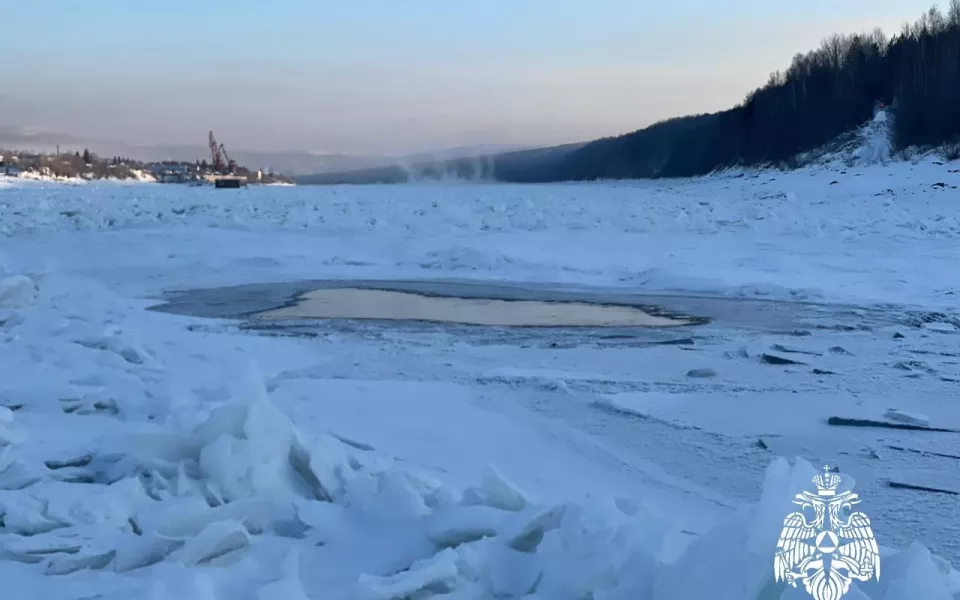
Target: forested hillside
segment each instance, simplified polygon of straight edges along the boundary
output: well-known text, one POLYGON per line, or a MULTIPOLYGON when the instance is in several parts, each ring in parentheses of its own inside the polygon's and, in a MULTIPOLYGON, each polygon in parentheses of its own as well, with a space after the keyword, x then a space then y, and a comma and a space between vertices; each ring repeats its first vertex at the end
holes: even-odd
POLYGON ((960 141, 960 0, 951 0, 947 15, 934 7, 913 25, 906 25, 899 34, 889 39, 881 32, 829 37, 818 50, 796 56, 787 71, 774 73, 766 85, 750 94, 741 105, 721 113, 673 119, 621 137, 598 140, 569 155, 555 175, 559 179, 632 178, 686 176, 706 173, 720 167, 738 164, 748 165, 789 161, 799 153, 819 147, 869 121, 878 102, 888 105, 893 118, 894 148, 938 145, 960 141))

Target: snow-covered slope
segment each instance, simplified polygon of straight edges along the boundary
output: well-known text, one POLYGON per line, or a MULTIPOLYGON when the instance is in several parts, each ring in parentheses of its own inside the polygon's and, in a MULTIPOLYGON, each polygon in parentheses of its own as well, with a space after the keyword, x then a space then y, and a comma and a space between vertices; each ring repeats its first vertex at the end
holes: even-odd
POLYGON ((856 130, 845 135, 819 149, 797 155, 797 163, 801 165, 840 169, 857 166, 882 165, 894 160, 892 142, 892 116, 887 109, 877 110, 872 120, 856 130))
POLYGON ((856 149, 855 154, 856 160, 855 164, 865 165, 886 163, 892 157, 892 144, 891 140, 892 134, 889 115, 886 110, 879 110, 873 120, 858 131, 860 144, 856 149))
MULTIPOLYGON (((209 189, 151 186, 19 184, 0 193, 0 482, 0 573, 10 597, 41 600, 172 598, 212 600, 464 598, 777 600, 801 597, 773 582, 772 558, 783 518, 818 467, 792 456, 822 457, 818 410, 923 412, 935 424, 953 425, 956 409, 946 402, 950 319, 958 313, 956 257, 960 249, 955 167, 929 163, 853 168, 844 177, 827 170, 612 185, 209 189), (732 298, 856 300, 866 312, 885 302, 919 306, 940 328, 897 326, 902 345, 889 325, 812 335, 691 330, 692 346, 584 348, 460 339, 447 333, 424 337, 398 331, 324 330, 303 338, 255 335, 232 324, 144 311, 163 289, 324 277, 445 277, 600 285, 632 291, 694 292, 732 298), (771 336, 821 356, 801 355, 837 378, 760 363, 752 343, 770 347, 771 336), (635 422, 592 406, 602 400, 643 416, 635 422), (696 367, 717 373, 699 386, 687 372, 696 367), (792 460, 751 449, 759 438, 792 460), (884 369, 890 344, 905 368, 884 369)), ((911 539, 952 552, 960 522, 949 520, 950 496, 938 502, 933 525, 925 495, 899 504, 871 481, 876 470, 893 477, 910 471, 880 449, 872 472, 857 447, 842 447, 843 474, 858 476, 884 547, 881 581, 860 585, 847 598, 949 600, 960 597, 958 574, 911 539)))
POLYGON ((153 175, 147 172, 135 169, 131 170, 132 178, 124 179, 113 177, 102 179, 95 179, 92 173, 86 175, 82 177, 67 177, 54 175, 48 168, 41 172, 31 170, 22 172, 16 177, 0 177, 0 186, 10 187, 22 182, 69 184, 76 185, 94 182, 107 183, 155 183, 156 179, 153 175))

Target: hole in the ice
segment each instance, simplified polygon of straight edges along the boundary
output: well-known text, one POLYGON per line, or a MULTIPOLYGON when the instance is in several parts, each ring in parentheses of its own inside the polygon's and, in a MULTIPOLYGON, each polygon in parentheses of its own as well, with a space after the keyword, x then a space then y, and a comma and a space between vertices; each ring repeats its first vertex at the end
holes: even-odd
POLYGON ((491 299, 430 295, 410 292, 357 288, 316 289, 303 294, 289 306, 257 313, 256 318, 272 320, 299 319, 332 319, 417 321, 471 325, 528 327, 674 327, 700 323, 699 318, 655 313, 652 309, 629 305, 603 304, 574 301, 547 301, 516 299, 491 299))

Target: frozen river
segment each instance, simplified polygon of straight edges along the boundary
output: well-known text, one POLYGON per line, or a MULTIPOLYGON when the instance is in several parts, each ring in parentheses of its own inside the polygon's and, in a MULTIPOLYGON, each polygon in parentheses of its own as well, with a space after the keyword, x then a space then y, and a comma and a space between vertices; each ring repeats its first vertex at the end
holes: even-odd
MULTIPOLYGON (((827 425, 831 417, 884 421, 887 408, 918 410, 918 403, 890 406, 891 375, 924 369, 917 356, 936 356, 944 371, 937 386, 947 395, 960 378, 952 336, 911 333, 925 321, 946 318, 930 312, 839 304, 702 296, 631 293, 621 288, 451 280, 390 281, 332 280, 250 285, 172 292, 158 310, 203 317, 238 319, 245 329, 263 334, 337 340, 345 355, 311 371, 309 377, 451 382, 484 391, 490 405, 541 430, 556 429, 558 423, 591 444, 611 446, 624 468, 643 472, 651 466, 699 485, 720 505, 731 507, 756 495, 763 470, 774 452, 838 466, 853 474, 876 519, 876 529, 895 544, 904 544, 928 521, 903 519, 902 506, 910 505, 931 522, 949 522, 960 509, 960 457, 960 441, 957 434, 827 425), (580 310, 601 306, 631 307, 664 320, 635 326, 573 326, 558 322, 546 327, 474 326, 477 301, 527 302, 538 308, 567 304, 580 310), (468 302, 458 323, 456 318, 399 319, 372 312, 359 319, 355 303, 339 316, 330 304, 319 314, 311 313, 318 290, 386 291, 468 302), (891 487, 891 482, 930 489, 922 490, 891 487)), ((943 555, 960 559, 960 549, 951 529, 925 529, 931 547, 943 555)), ((303 377, 303 373, 281 375, 273 385, 303 377)), ((917 378, 903 378, 903 393, 908 395, 917 378)))
POLYGON ((540 186, 444 185, 215 190, 175 186, 19 184, 0 188, 0 528, 5 556, 0 573, 13 596, 63 600, 140 597, 255 600, 259 597, 393 599, 451 593, 466 597, 523 597, 533 586, 544 599, 617 598, 778 598, 770 567, 779 532, 793 496, 825 462, 853 481, 885 554, 882 583, 860 588, 872 600, 948 599, 960 590, 958 575, 923 549, 960 565, 960 407, 955 400, 960 379, 960 226, 949 166, 922 161, 839 171, 758 172, 693 180, 540 186))

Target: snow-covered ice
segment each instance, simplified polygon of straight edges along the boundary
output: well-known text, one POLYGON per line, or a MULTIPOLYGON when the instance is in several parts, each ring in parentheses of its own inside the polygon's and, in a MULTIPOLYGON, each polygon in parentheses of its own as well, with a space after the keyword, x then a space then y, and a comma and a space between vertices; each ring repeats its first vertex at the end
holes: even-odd
POLYGON ((535 186, 458 185, 303 188, 265 187, 226 191, 175 186, 17 182, 0 188, 0 570, 9 597, 42 600, 172 598, 211 600, 465 598, 777 600, 796 597, 773 581, 772 553, 793 497, 826 461, 854 479, 885 553, 880 583, 860 584, 848 597, 891 600, 960 598, 960 503, 953 494, 889 487, 889 482, 960 492, 960 410, 954 400, 960 375, 955 329, 960 323, 960 226, 957 164, 913 163, 727 174, 693 180, 535 186), (600 334, 305 324, 277 329, 149 311, 167 290, 313 279, 503 280, 570 290, 582 286, 658 295, 682 309, 716 311, 710 326, 656 330, 625 339, 600 334), (932 431, 827 426, 829 417, 929 427, 932 431))

